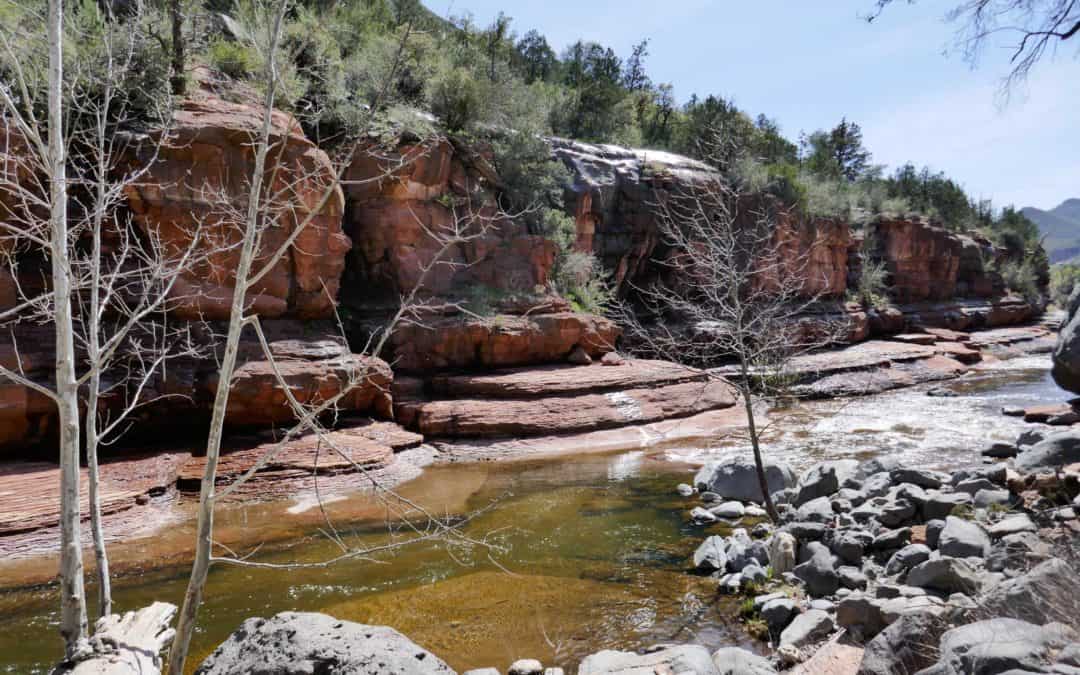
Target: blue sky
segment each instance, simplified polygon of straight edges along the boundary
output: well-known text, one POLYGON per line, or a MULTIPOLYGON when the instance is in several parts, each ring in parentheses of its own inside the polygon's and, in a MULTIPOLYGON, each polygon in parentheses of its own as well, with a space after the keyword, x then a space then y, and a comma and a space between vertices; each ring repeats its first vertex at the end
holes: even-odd
POLYGON ((944 11, 956 2, 899 2, 873 25, 859 19, 873 6, 873 0, 756 0, 747 3, 730 0, 527 0, 428 0, 428 7, 442 15, 471 13, 478 24, 485 25, 501 10, 514 19, 513 27, 520 35, 533 27, 544 33, 557 51, 579 38, 604 43, 626 57, 637 40, 650 38, 649 73, 655 82, 671 82, 681 103, 693 93, 725 95, 752 114, 764 113, 778 120, 788 138, 796 139, 799 132, 834 126, 844 115, 860 124, 875 162, 894 166, 910 161, 947 172, 975 196, 994 198, 995 204, 1051 208, 1068 197, 1080 197, 1080 60, 1076 59, 1078 45, 1067 45, 1035 70, 1028 84, 1003 105, 995 95, 1008 57, 1002 44, 989 48, 975 71, 952 50, 953 27, 943 21, 944 11))

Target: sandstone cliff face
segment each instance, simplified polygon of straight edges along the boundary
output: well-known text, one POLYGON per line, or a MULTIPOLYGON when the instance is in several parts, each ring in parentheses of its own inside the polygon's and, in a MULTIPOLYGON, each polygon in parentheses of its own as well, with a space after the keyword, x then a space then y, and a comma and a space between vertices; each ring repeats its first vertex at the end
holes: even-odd
MULTIPOLYGON (((164 139, 153 137, 138 144, 138 151, 128 160, 131 166, 150 166, 147 175, 126 189, 127 202, 140 229, 158 232, 171 252, 182 252, 196 236, 203 238, 206 257, 184 277, 176 289, 178 318, 224 319, 228 316, 238 262, 242 219, 254 164, 253 144, 259 134, 264 111, 258 106, 228 102, 202 91, 193 98, 181 102, 164 139)), ((308 221, 298 238, 250 297, 251 311, 265 317, 330 318, 350 241, 340 229, 345 198, 334 184, 334 169, 327 154, 306 138, 297 121, 285 112, 273 111, 271 137, 274 149, 268 158, 264 178, 267 207, 262 210, 276 221, 263 237, 257 268, 285 243, 298 226, 308 221)))
POLYGON ((401 142, 389 149, 363 148, 354 158, 346 173, 346 230, 353 239, 354 263, 343 300, 362 306, 373 298, 398 298, 420 286, 424 296, 461 297, 479 284, 496 292, 532 292, 536 286, 545 286, 556 255, 553 241, 529 233, 524 225, 500 214, 496 193, 497 177, 483 155, 441 138, 434 141, 401 142), (457 229, 467 235, 482 235, 446 251, 440 238, 457 229), (439 254, 440 262, 421 280, 424 267, 429 267, 439 254))
MULTIPOLYGON (((576 247, 581 251, 593 253, 612 274, 614 283, 624 292, 632 283, 641 283, 655 267, 652 262, 664 254, 655 204, 706 186, 717 179, 717 175, 708 165, 692 159, 664 152, 637 150, 551 138, 552 153, 572 171, 573 183, 567 192, 567 207, 577 226, 576 247)), ((781 214, 777 245, 788 260, 806 260, 805 269, 791 271, 807 275, 806 292, 841 298, 846 288, 847 264, 850 230, 847 222, 831 219, 816 219, 806 222, 781 214)), ((741 218, 749 222, 765 205, 748 201, 739 208, 741 218)))
POLYGON ((666 152, 637 150, 551 138, 553 154, 571 170, 573 182, 567 192, 567 209, 575 220, 577 231, 576 247, 581 251, 593 253, 612 274, 615 286, 624 287, 647 268, 660 241, 653 205, 667 197, 671 190, 694 185, 701 185, 715 179, 715 173, 704 163, 666 152))
POLYGON ((897 220, 883 219, 873 225, 876 244, 875 256, 885 261, 890 278, 890 294, 900 302, 949 299, 955 295, 961 252, 961 243, 959 238, 940 227, 928 225, 917 220, 901 219, 897 220))

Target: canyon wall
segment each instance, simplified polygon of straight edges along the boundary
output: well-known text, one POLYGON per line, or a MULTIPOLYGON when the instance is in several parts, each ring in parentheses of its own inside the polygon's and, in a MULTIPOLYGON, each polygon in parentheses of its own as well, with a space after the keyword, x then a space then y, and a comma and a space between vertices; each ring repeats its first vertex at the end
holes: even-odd
MULTIPOLYGON (((510 388, 548 379, 566 382, 564 393, 551 398, 534 391, 526 397, 554 411, 579 403, 609 421, 677 416, 702 410, 687 384, 676 391, 663 368, 631 368, 641 400, 631 405, 618 396, 624 378, 570 366, 599 360, 610 366, 621 330, 611 319, 575 312, 551 290, 550 279, 557 252, 555 242, 504 216, 498 206, 500 183, 485 149, 453 138, 419 139, 406 134, 369 141, 344 160, 343 188, 334 184, 335 160, 306 137, 293 117, 275 110, 271 127, 274 149, 265 179, 280 206, 275 227, 262 239, 258 262, 265 263, 306 224, 249 298, 249 311, 260 316, 289 385, 302 402, 313 403, 337 393, 357 371, 366 383, 342 402, 343 413, 391 418, 396 410, 418 425, 445 430, 469 420, 470 429, 508 429, 511 422, 483 418, 477 411, 499 409, 511 394, 488 391, 472 405, 451 406, 435 384, 441 370, 517 368, 504 385, 510 388), (390 337, 382 360, 354 354, 405 295, 422 299, 425 308, 390 337), (446 247, 442 235, 453 232, 471 235, 468 241, 446 247), (466 311, 480 294, 486 306, 480 315, 466 311), (673 394, 671 406, 648 403, 666 391, 673 394), (339 335, 337 317, 343 318, 347 336, 339 335)), ((1021 298, 1005 295, 1001 278, 986 265, 1005 254, 987 241, 916 219, 878 219, 870 245, 843 219, 804 219, 781 213, 777 244, 789 259, 806 258, 806 293, 825 296, 853 320, 852 341, 929 324, 964 329, 1023 322, 1039 311, 1021 298), (864 308, 844 301, 866 256, 883 261, 889 273, 890 306, 864 308)), ((239 228, 254 160, 250 147, 263 115, 256 103, 238 103, 202 89, 180 104, 167 135, 132 136, 123 169, 146 168, 146 175, 125 190, 125 210, 138 233, 157 233, 170 251, 184 250, 197 236, 202 257, 176 287, 172 320, 191 322, 195 337, 210 346, 216 322, 226 318, 235 280, 239 228)), ((576 249, 596 255, 622 292, 656 274, 655 258, 665 255, 655 208, 658 201, 708 185, 716 176, 704 163, 671 154, 551 139, 552 154, 572 171, 566 205, 576 224, 576 249)), ((150 394, 167 398, 139 413, 144 424, 159 430, 170 419, 205 420, 217 385, 213 348, 202 358, 179 363, 150 384, 150 394)), ((287 423, 293 416, 255 339, 246 339, 227 421, 233 428, 263 428, 287 423)), ((0 445, 9 456, 25 447, 46 447, 56 428, 51 401, 30 389, 8 382, 0 384, 0 445)), ((50 328, 17 322, 0 340, 0 362, 48 386, 53 365, 50 328)), ((0 162, 7 183, 35 186, 36 175, 17 136, 7 129, 0 162)), ((42 286, 44 260, 20 259, 19 280, 0 274, 0 311, 16 306, 16 289, 42 286)), ((0 216, 8 226, 18 222, 21 203, 0 188, 0 216)), ((567 430, 595 428, 594 420, 563 423, 567 430)), ((730 396, 717 390, 710 405, 730 406, 730 396)))

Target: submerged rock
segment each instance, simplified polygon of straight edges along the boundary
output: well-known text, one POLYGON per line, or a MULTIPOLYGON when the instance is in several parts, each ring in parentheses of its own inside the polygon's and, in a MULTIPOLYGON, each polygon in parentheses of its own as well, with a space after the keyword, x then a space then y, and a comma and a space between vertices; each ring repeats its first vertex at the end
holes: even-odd
POLYGON ((440 659, 392 628, 341 621, 325 614, 301 612, 282 612, 269 619, 249 618, 198 667, 196 675, 234 675, 238 673, 258 673, 262 675, 299 675, 327 672, 390 675, 452 675, 454 671, 440 659))

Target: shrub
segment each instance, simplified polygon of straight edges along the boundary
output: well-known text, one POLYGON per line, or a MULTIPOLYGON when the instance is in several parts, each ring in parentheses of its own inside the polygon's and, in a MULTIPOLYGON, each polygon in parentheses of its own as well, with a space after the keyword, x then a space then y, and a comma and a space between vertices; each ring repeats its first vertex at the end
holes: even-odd
POLYGON ((999 271, 1008 289, 1021 295, 1030 301, 1037 300, 1040 296, 1036 271, 1030 261, 1026 260, 1022 262, 1010 261, 1003 264, 999 271))
POLYGON ((1050 268, 1050 300, 1060 308, 1065 308, 1080 278, 1080 265, 1072 264, 1059 264, 1050 268))
POLYGON ((219 39, 210 44, 208 55, 211 65, 224 74, 234 79, 246 79, 253 75, 259 67, 260 60, 256 50, 252 47, 233 40, 219 39))
POLYGON ((556 291, 569 300, 573 308, 577 311, 599 314, 603 314, 614 300, 614 293, 608 283, 600 261, 592 255, 571 249, 562 249, 557 258, 553 276, 556 291))

